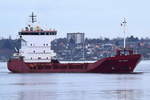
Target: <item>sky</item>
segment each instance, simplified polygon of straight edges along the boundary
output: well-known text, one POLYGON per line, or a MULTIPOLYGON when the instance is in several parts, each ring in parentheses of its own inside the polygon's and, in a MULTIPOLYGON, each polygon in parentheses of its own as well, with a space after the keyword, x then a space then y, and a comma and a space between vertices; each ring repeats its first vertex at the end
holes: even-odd
POLYGON ((47 28, 56 29, 58 32, 58 37, 66 37, 66 33, 79 32, 84 32, 86 37, 91 38, 95 38, 106 37, 110 38, 123 37, 123 32, 120 24, 125 16, 126 20, 127 18, 127 29, 126 36, 130 36, 133 35, 141 38, 150 37, 150 11, 149 13, 150 7, 150 0, 0 0, 0 37, 6 37, 11 36, 16 39, 17 35, 18 31, 19 31, 27 25, 29 24, 29 17, 28 17, 33 11, 37 16, 37 24, 45 29, 47 28))

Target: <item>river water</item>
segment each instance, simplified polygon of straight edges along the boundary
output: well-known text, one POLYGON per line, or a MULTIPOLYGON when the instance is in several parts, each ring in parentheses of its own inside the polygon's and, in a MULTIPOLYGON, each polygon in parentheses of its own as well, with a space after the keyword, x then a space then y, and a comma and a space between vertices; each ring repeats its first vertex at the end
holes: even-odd
POLYGON ((149 100, 150 96, 150 61, 141 61, 135 70, 136 73, 132 74, 85 74, 79 73, 75 74, 67 73, 50 73, 34 74, 30 73, 24 74, 20 74, 12 73, 7 70, 6 63, 2 62, 0 64, 0 100, 149 100))

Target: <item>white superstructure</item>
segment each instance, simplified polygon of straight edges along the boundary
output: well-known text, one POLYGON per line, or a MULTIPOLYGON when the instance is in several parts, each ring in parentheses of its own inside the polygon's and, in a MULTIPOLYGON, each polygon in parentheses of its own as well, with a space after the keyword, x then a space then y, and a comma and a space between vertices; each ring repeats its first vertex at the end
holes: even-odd
MULTIPOLYGON (((42 29, 38 26, 33 26, 29 25, 26 27, 20 32, 19 31, 19 35, 21 40, 21 49, 19 51, 19 55, 23 56, 24 61, 27 62, 50 62, 53 57, 56 56, 56 55, 52 49, 51 51, 51 43, 55 38, 56 34, 57 36, 57 31, 55 30, 44 30, 42 29)), ((34 18, 35 17, 32 12, 32 23, 36 22, 34 20, 34 18)))

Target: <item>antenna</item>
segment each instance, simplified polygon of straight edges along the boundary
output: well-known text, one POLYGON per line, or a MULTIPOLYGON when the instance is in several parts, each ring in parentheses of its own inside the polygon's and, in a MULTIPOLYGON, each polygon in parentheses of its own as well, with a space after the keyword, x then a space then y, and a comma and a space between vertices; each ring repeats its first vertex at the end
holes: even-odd
POLYGON ((35 13, 33 11, 31 15, 32 16, 28 16, 31 17, 31 22, 33 23, 37 22, 36 19, 37 16, 33 14, 35 13))
POLYGON ((126 26, 127 22, 125 17, 124 20, 121 24, 121 26, 123 26, 124 39, 124 50, 126 47, 126 26))

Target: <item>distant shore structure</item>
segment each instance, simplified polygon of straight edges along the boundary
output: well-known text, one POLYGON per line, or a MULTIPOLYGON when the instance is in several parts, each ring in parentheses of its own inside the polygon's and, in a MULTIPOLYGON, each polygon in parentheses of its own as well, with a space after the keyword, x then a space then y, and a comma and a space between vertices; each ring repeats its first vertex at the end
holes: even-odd
POLYGON ((85 34, 85 33, 78 32, 76 33, 67 33, 67 40, 70 41, 75 42, 73 43, 79 44, 84 42, 85 34))

